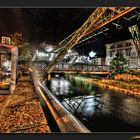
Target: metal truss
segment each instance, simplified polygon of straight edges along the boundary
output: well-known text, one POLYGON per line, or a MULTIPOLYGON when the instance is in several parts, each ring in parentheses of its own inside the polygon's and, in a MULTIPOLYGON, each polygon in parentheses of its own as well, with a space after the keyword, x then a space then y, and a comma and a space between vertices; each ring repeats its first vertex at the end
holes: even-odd
POLYGON ((83 25, 77 30, 76 31, 70 40, 64 44, 65 47, 61 50, 60 51, 57 56, 49 65, 45 72, 44 74, 43 72, 43 80, 46 77, 47 73, 51 73, 51 72, 55 67, 57 64, 58 63, 61 61, 69 49, 70 49, 76 45, 77 43, 84 35, 96 22, 103 14, 106 10, 108 8, 102 7, 104 8, 100 7, 102 8, 97 8, 91 15, 83 25))
POLYGON ((140 59, 140 33, 137 25, 136 25, 129 27, 129 32, 130 30, 133 40, 134 44, 135 44, 138 54, 138 55, 140 59))
MULTIPOLYGON (((77 44, 78 47, 79 44, 83 45, 85 44, 80 44, 84 42, 85 42, 91 38, 95 39, 91 41, 92 42, 95 41, 98 37, 96 36, 101 35, 107 35, 109 30, 111 30, 110 27, 106 27, 105 25, 109 24, 115 25, 114 26, 115 28, 113 29, 119 30, 126 27, 126 24, 122 24, 122 21, 123 19, 130 24, 127 25, 131 24, 131 25, 135 23, 134 21, 136 21, 137 22, 140 18, 140 13, 139 13, 136 11, 133 12, 133 15, 128 16, 130 15, 126 14, 134 10, 135 9, 136 9, 135 7, 129 8, 130 7, 126 7, 126 9, 120 8, 121 10, 118 9, 118 7, 116 11, 115 8, 111 7, 112 8, 108 8, 109 10, 114 11, 115 14, 111 13, 108 13, 113 15, 109 23, 107 20, 110 20, 108 19, 107 19, 107 15, 103 16, 102 19, 103 17, 106 21, 103 22, 106 24, 100 28, 84 36, 77 44)), ((89 43, 90 43, 90 41, 88 42, 89 43)))
MULTIPOLYGON (((62 48, 58 53, 57 57, 50 63, 46 70, 43 74, 43 79, 45 79, 46 75, 52 72, 52 71, 55 67, 63 58, 69 49, 73 48, 83 37, 103 27, 109 23, 110 23, 126 14, 131 11, 135 9, 135 7, 131 7, 117 8, 112 8, 114 7, 109 8, 103 7, 99 7, 101 8, 96 8, 96 9, 86 21, 82 26, 68 37, 65 39, 59 44, 61 46, 58 48, 62 48)), ((100 32, 103 33, 103 30, 100 32)))
MULTIPOLYGON (((97 23, 91 28, 90 29, 85 35, 85 36, 91 33, 104 26, 108 24, 109 23, 113 22, 114 20, 118 19, 131 11, 137 8, 133 7, 130 7, 118 8, 111 7, 107 9, 111 10, 107 12, 101 17, 100 18, 99 22, 98 20, 97 23)), ((121 26, 117 23, 114 23, 118 26, 121 26)))
MULTIPOLYGON (((116 29, 120 29, 123 28, 122 25, 118 24, 120 23, 119 17, 122 17, 122 15, 124 19, 128 21, 133 22, 130 20, 134 18, 137 17, 139 18, 140 14, 140 13, 137 12, 135 16, 136 17, 134 17, 133 16, 129 18, 131 19, 129 19, 123 16, 126 14, 135 9, 137 8, 133 7, 122 7, 118 8, 114 7, 110 7, 106 9, 108 9, 108 12, 105 12, 95 24, 87 31, 82 39, 83 40, 80 40, 77 44, 81 43, 100 34, 104 34, 105 32, 109 30, 109 28, 105 28, 103 29, 102 27, 108 24, 109 23, 110 23, 116 27, 116 29), (99 31, 96 33, 94 33, 97 29, 99 31), (112 22, 115 20, 117 19, 117 21, 116 22, 112 22), (89 34, 91 34, 92 32, 92 35, 89 34)), ((55 50, 59 51, 61 48, 62 50, 67 41, 69 41, 74 34, 76 32, 74 32, 62 41, 59 43, 59 47, 55 50)))

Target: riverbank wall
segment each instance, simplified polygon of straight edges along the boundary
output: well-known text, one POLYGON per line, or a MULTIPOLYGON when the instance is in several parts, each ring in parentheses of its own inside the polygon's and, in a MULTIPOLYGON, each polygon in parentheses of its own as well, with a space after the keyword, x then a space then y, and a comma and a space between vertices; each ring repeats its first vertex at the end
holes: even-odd
POLYGON ((93 78, 81 77, 70 77, 76 80, 79 80, 85 83, 94 84, 100 87, 111 90, 121 93, 130 95, 131 96, 139 97, 140 99, 140 92, 134 92, 134 91, 123 88, 117 87, 118 86, 114 86, 107 84, 101 83, 101 81, 93 78))

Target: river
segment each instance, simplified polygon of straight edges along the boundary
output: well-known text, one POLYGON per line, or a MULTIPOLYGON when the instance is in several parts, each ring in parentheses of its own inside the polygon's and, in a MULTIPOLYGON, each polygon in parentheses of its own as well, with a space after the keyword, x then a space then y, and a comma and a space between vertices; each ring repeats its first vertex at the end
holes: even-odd
POLYGON ((131 97, 127 95, 104 89, 101 88, 92 84, 85 84, 80 81, 78 81, 67 79, 63 77, 59 77, 57 74, 57 76, 52 78, 51 80, 50 87, 51 92, 55 94, 64 106, 82 122, 90 131, 95 132, 139 132, 140 130, 140 99, 139 99, 135 97, 131 97))

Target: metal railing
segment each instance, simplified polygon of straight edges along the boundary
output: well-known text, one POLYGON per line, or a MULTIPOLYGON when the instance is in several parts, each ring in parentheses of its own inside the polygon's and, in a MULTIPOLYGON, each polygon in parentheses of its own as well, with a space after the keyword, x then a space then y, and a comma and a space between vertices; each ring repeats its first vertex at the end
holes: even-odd
POLYGON ((68 132, 85 133, 90 133, 90 132, 81 122, 66 109, 60 102, 48 89, 45 84, 44 84, 40 82, 36 72, 37 71, 33 71, 31 67, 30 69, 34 85, 35 88, 40 98, 40 99, 44 100, 44 101, 46 105, 49 109, 55 120, 61 132, 68 132))
POLYGON ((57 67, 53 70, 56 71, 80 71, 95 72, 108 72, 109 70, 109 66, 107 65, 92 65, 88 64, 90 65, 86 64, 75 64, 71 65, 66 63, 61 63, 55 66, 57 67))
MULTIPOLYGON (((90 72, 106 72, 110 71, 109 68, 109 66, 107 65, 101 65, 85 64, 71 64, 63 62, 58 64, 57 64, 54 70, 55 71, 82 71, 87 72, 85 71, 90 72)), ((39 74, 40 72, 40 74, 44 71, 48 64, 47 63, 43 61, 41 62, 42 61, 37 62, 33 61, 32 63, 31 61, 29 65, 32 66, 32 64, 34 68, 32 69, 38 71, 39 74)))

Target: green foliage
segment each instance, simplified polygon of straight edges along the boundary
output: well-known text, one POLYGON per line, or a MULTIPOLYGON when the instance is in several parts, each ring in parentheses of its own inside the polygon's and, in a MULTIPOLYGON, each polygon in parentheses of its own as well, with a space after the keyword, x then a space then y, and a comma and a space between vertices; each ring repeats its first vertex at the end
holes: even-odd
POLYGON ((87 84, 87 91, 91 91, 93 88, 92 84, 87 84))
POLYGON ((127 69, 127 61, 124 57, 122 53, 117 53, 116 55, 111 61, 109 65, 111 71, 113 75, 125 73, 127 69))
POLYGON ((29 46, 29 43, 24 43, 18 46, 19 50, 19 60, 26 61, 30 61, 32 57, 32 52, 29 46))
POLYGON ((67 96, 68 97, 70 98, 74 96, 75 94, 73 90, 70 90, 67 96))

